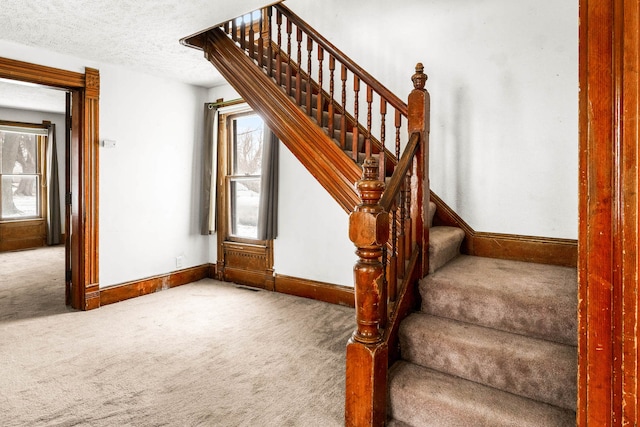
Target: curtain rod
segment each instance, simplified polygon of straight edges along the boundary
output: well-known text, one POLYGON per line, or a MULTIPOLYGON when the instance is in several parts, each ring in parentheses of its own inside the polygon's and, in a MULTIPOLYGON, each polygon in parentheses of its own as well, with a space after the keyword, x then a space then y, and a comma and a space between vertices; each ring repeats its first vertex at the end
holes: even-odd
POLYGON ((218 101, 210 103, 206 103, 209 109, 216 107, 223 107, 242 103, 246 103, 245 102, 243 98, 238 98, 233 100, 225 101, 218 101))

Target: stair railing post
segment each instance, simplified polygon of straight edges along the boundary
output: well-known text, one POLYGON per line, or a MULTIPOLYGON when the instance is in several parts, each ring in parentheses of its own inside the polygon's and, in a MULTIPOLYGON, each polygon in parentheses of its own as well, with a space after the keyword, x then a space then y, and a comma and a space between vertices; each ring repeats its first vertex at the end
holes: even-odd
POLYGON ((389 239, 389 214, 379 204, 385 185, 378 177, 378 160, 368 156, 363 165, 363 178, 356 183, 361 201, 349 218, 349 235, 356 248, 356 253, 359 258, 354 268, 356 318, 357 328, 347 345, 345 420, 346 426, 383 426, 386 414, 386 400, 388 361, 388 349, 383 340, 383 326, 386 322, 387 310, 387 300, 384 277, 385 273, 381 259, 383 253, 382 249, 389 239))
POLYGON ((409 96, 407 105, 408 109, 408 131, 410 136, 416 132, 420 133, 420 145, 415 158, 411 191, 411 214, 416 241, 420 247, 422 256, 421 271, 421 276, 425 276, 429 270, 428 248, 429 244, 429 228, 427 223, 430 194, 429 177, 429 143, 430 121, 430 96, 425 87, 428 77, 424 72, 424 67, 422 63, 418 63, 415 68, 415 74, 411 77, 414 87, 409 96))

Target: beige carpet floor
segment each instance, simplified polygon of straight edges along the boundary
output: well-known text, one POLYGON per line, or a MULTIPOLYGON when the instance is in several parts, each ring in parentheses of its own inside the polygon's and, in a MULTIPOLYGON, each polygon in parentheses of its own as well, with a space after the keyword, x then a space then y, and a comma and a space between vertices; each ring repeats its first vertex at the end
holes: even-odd
POLYGON ((64 305, 63 248, 47 248, 34 251, 0 254, 0 426, 343 426, 344 396, 344 358, 346 342, 354 327, 354 309, 271 292, 249 290, 209 279, 85 312, 70 311, 64 305))

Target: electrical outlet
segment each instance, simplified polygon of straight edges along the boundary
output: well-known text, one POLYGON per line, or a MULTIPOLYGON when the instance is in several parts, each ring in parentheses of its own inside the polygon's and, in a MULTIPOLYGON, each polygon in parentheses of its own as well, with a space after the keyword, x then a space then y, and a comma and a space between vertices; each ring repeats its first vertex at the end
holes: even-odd
POLYGON ((181 255, 181 256, 176 257, 176 268, 182 268, 183 266, 184 258, 185 257, 181 255))

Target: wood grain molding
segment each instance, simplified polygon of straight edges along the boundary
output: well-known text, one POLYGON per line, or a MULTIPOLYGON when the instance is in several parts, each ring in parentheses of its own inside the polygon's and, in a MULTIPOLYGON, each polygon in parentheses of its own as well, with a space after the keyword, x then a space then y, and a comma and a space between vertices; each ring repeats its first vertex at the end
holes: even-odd
POLYGON ((0 57, 0 78, 4 78, 8 79, 40 84, 53 87, 72 89, 85 88, 85 75, 81 73, 73 72, 45 66, 0 57))
POLYGON ((264 119, 268 126, 319 182, 334 198, 346 212, 350 213, 359 201, 353 185, 361 176, 361 169, 341 151, 339 147, 300 109, 290 101, 283 91, 261 70, 218 28, 208 31, 208 40, 204 47, 206 57, 220 72, 248 104, 264 119))
POLYGON ((578 249, 578 244, 577 240, 541 237, 479 232, 474 230, 437 195, 431 192, 431 199, 437 207, 434 219, 434 225, 454 226, 462 229, 465 233, 465 238, 462 244, 461 252, 470 255, 538 263, 571 267, 577 267, 578 249))
POLYGON ((41 247, 46 245, 46 226, 44 218, 24 221, 10 221, 0 223, 0 252, 26 249, 31 248, 41 247))
POLYGON ((579 159, 580 163, 579 190, 578 331, 578 389, 577 426, 637 426, 640 419, 640 408, 638 391, 640 324, 638 289, 638 248, 640 240, 639 204, 640 98, 640 8, 637 0, 580 0, 579 97, 579 159))
MULTIPOLYGON (((206 264, 166 274, 129 282, 100 289, 97 294, 99 306, 111 304, 198 281, 207 278, 217 280, 217 264, 206 264)), ((275 275, 275 285, 273 291, 295 296, 302 297, 339 305, 354 307, 354 288, 283 275, 275 275)), ((238 274, 242 274, 242 269, 234 269, 238 274)))
POLYGON ((211 276, 212 267, 215 271, 215 266, 207 264, 205 265, 185 269, 166 274, 129 282, 104 288, 99 290, 99 305, 101 306, 110 304, 152 293, 197 281, 211 276))
POLYGON ((67 180, 68 190, 72 195, 71 228, 76 231, 71 235, 69 257, 73 266, 71 278, 72 288, 68 299, 73 308, 85 310, 99 306, 98 289, 98 257, 99 253, 98 234, 98 168, 99 96, 100 88, 99 71, 91 68, 86 68, 84 74, 0 57, 0 78, 9 79, 65 89, 71 92, 72 101, 72 132, 71 143, 67 150, 68 159, 67 164, 72 165, 71 174, 67 180))
POLYGON ((276 274, 275 277, 275 291, 291 295, 347 306, 354 307, 354 288, 331 284, 305 279, 276 274))

